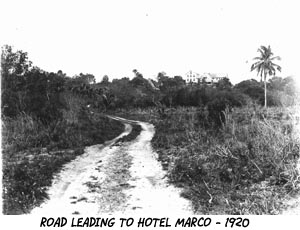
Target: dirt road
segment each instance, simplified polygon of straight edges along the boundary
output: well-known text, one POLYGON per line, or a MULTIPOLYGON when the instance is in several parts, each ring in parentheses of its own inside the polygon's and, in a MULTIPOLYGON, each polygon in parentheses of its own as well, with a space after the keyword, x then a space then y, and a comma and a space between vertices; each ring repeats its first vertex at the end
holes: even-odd
POLYGON ((53 214, 58 215, 62 214, 67 215, 71 214, 92 215, 104 213, 107 214, 134 214, 139 213, 160 214, 192 214, 190 202, 180 196, 180 190, 168 184, 166 176, 160 164, 157 160, 157 155, 153 150, 151 146, 151 140, 155 131, 153 125, 143 122, 131 121, 116 117, 110 117, 122 121, 125 126, 125 131, 115 139, 104 144, 87 147, 84 154, 73 161, 65 165, 59 174, 55 175, 52 186, 48 189, 49 199, 39 207, 34 209, 30 214, 53 214), (131 132, 132 126, 129 124, 133 122, 137 123, 143 128, 140 134, 134 141, 115 144, 117 140, 131 132))

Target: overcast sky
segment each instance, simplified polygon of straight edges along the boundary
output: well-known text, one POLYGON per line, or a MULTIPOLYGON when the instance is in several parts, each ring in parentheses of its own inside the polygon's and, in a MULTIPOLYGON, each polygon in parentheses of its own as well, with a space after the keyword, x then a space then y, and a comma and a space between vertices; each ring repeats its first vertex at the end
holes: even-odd
POLYGON ((282 0, 278 1, 249 0, 191 1, 187 0, 181 1, 154 1, 132 0, 112 1, 90 0, 74 1, 52 0, 48 1, 36 0, 17 1, 9 0, 0 0, 1 45, 9 44, 28 53, 30 58, 36 66, 48 71, 56 71, 61 70, 71 76, 81 72, 94 74, 99 82, 106 73, 110 78, 133 77, 132 69, 137 69, 146 77, 155 77, 159 71, 164 71, 170 76, 183 75, 190 70, 197 72, 227 73, 232 82, 236 83, 242 80, 256 77, 256 73, 250 73, 252 58, 258 55, 257 50, 260 45, 270 45, 276 55, 280 55, 283 61, 277 62, 284 68, 279 76, 287 76, 292 75, 300 77, 299 57, 300 53, 300 35, 299 31, 300 11, 297 1, 282 0))

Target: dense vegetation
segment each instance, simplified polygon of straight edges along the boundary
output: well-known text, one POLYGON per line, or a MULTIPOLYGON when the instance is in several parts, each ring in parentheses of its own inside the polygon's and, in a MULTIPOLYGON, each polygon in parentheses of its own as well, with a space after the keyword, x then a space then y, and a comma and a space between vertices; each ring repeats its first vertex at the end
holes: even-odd
POLYGON ((132 118, 149 121, 155 125, 156 131, 152 144, 157 153, 163 166, 168 172, 170 181, 184 188, 184 196, 192 200, 195 210, 207 214, 277 214, 284 208, 283 200, 299 192, 299 174, 297 167, 299 157, 300 143, 298 135, 299 131, 294 129, 293 118, 295 113, 294 108, 287 109, 274 107, 266 111, 259 106, 244 107, 230 111, 226 108, 224 112, 224 121, 219 128, 209 126, 210 121, 205 118, 203 110, 196 107, 170 109, 166 109, 164 117, 150 110, 138 110, 128 113, 122 110, 121 115, 132 118))
MULTIPOLYGON (((196 210, 209 213, 250 214, 275 213, 282 208, 281 202, 285 194, 296 193, 299 182, 299 173, 295 167, 299 158, 300 141, 295 134, 292 106, 296 104, 299 92, 292 77, 273 77, 266 82, 268 106, 273 106, 266 109, 261 108, 265 101, 264 84, 253 79, 240 82, 233 86, 229 79, 225 78, 213 85, 202 82, 187 85, 181 76, 168 77, 164 72, 158 73, 157 79, 147 79, 137 70, 133 70, 135 76, 132 80, 126 77, 110 81, 108 76, 104 76, 101 82, 96 83, 93 74, 81 74, 70 78, 61 71, 49 73, 33 66, 23 51, 13 52, 10 46, 5 46, 2 51, 1 61, 2 89, 2 109, 4 180, 4 212, 9 213, 25 213, 45 197, 45 187, 50 184, 53 172, 58 170, 60 166, 82 152, 82 147, 95 143, 100 143, 116 135, 122 128, 119 123, 105 118, 103 114, 110 113, 152 122, 157 129, 152 142, 155 149, 172 182, 185 188, 185 196, 192 200, 196 210)), ((125 141, 135 138, 140 131, 140 126, 134 126, 134 132, 125 141)))
POLYGON ((1 62, 1 75, 2 85, 1 92, 2 148, 3 170, 3 210, 5 214, 18 214, 28 212, 46 197, 46 187, 51 185, 52 175, 59 170, 63 164, 73 159, 78 155, 83 153, 83 148, 88 145, 99 144, 116 136, 123 131, 123 126, 120 122, 106 118, 101 112, 105 110, 105 99, 101 91, 90 87, 90 83, 94 81, 94 77, 89 74, 81 74, 72 78, 68 77, 60 71, 56 73, 49 73, 32 66, 25 53, 21 51, 13 52, 11 47, 7 46, 2 49, 1 62))

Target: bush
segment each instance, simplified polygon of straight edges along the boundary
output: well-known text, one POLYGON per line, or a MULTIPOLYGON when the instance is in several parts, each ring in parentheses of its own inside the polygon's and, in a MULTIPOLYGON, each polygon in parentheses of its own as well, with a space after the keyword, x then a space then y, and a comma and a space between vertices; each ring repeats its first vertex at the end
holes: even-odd
POLYGON ((217 93, 216 93, 214 97, 207 105, 209 114, 209 119, 210 117, 211 121, 218 125, 220 125, 225 121, 225 117, 224 116, 223 111, 227 108, 239 107, 247 103, 246 102, 245 96, 237 92, 231 91, 232 92, 226 91, 221 91, 217 93))
POLYGON ((48 133, 48 128, 43 125, 40 121, 24 113, 18 115, 15 119, 3 116, 2 119, 2 143, 3 151, 8 151, 12 153, 17 152, 23 149, 33 148, 38 147, 45 146, 49 143, 50 139, 48 133))

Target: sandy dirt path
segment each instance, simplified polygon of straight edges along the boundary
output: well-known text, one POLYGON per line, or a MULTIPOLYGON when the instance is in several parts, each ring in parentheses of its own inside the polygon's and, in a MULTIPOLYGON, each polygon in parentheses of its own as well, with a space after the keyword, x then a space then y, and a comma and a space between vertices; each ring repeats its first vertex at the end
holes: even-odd
POLYGON ((72 214, 89 215, 94 215, 103 213, 108 214, 135 214, 139 213, 160 214, 168 215, 173 213, 180 214, 192 214, 191 206, 188 200, 180 197, 180 189, 168 184, 165 172, 157 159, 157 153, 154 152, 151 146, 151 140, 155 132, 154 126, 148 123, 127 120, 116 117, 110 117, 124 122, 125 127, 125 131, 115 139, 104 144, 87 147, 84 154, 64 166, 60 173, 55 176, 52 185, 48 191, 49 199, 40 206, 34 209, 30 214, 43 214, 68 215, 72 214), (131 132, 132 128, 131 123, 138 123, 142 128, 140 135, 134 140, 130 142, 116 143, 117 140, 131 132))

